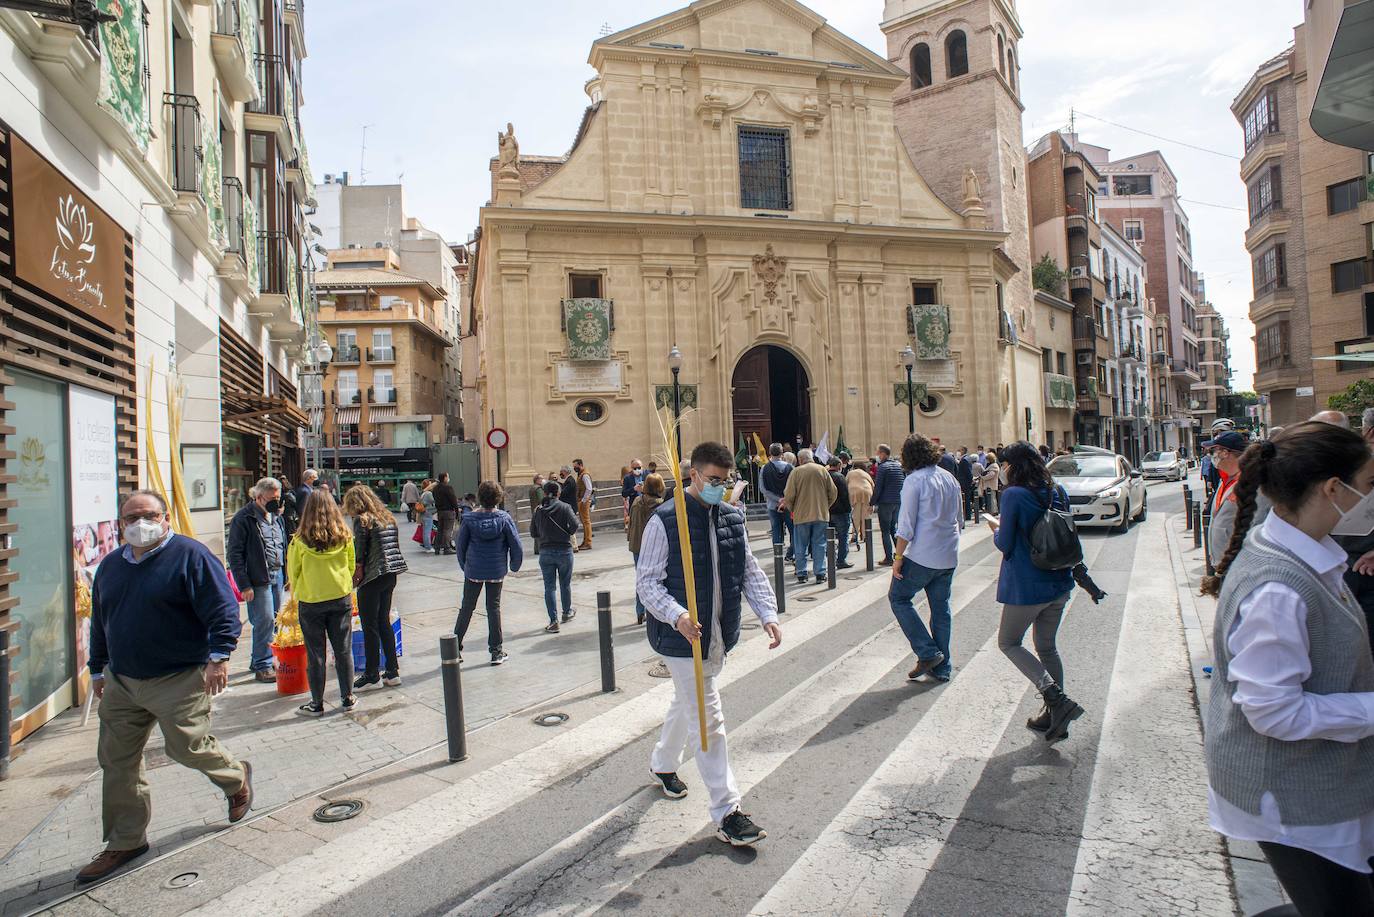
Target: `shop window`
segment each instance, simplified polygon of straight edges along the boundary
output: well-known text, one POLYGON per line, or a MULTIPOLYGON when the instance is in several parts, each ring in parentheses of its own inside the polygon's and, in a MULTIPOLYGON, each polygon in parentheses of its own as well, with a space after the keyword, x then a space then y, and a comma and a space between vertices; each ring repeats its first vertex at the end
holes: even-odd
POLYGON ((360 424, 338 424, 337 439, 339 447, 354 447, 362 445, 359 429, 360 424))
POLYGON ((248 502, 250 490, 260 476, 260 445, 258 436, 225 429, 222 435, 222 453, 224 497, 223 504, 226 520, 230 518, 248 502))

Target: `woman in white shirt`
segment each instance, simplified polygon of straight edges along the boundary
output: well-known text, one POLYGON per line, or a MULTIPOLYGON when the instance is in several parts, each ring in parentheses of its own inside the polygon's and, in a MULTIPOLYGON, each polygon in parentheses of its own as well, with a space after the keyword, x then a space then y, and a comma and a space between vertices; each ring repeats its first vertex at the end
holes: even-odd
POLYGON ((1288 896, 1302 915, 1374 915, 1374 667, 1364 615, 1343 581, 1346 555, 1330 536, 1374 531, 1374 465, 1368 447, 1358 435, 1331 425, 1311 422, 1291 427, 1272 441, 1251 445, 1241 459, 1236 528, 1215 576, 1204 581, 1203 592, 1219 597, 1213 644, 1215 663, 1206 734, 1211 827, 1228 837, 1258 842, 1288 896), (1275 504, 1263 524, 1252 527, 1259 490, 1275 504))

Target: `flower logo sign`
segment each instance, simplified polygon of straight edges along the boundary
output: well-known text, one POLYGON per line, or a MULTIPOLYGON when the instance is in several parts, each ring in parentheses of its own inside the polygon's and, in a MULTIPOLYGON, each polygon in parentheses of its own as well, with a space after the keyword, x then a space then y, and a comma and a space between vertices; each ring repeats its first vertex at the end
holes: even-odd
POLYGON ((85 205, 75 199, 73 195, 58 196, 55 222, 57 237, 49 268, 54 279, 70 286, 74 298, 97 307, 104 306, 104 294, 101 282, 92 282, 89 276, 90 268, 96 257, 96 247, 94 240, 95 227, 85 205))

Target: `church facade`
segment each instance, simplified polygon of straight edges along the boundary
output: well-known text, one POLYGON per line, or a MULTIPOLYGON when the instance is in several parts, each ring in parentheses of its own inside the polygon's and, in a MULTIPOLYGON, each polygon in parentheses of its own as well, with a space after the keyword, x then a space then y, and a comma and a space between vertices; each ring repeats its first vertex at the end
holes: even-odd
MULTIPOLYGON (((591 100, 569 155, 556 157, 522 155, 514 127, 502 133, 492 168, 493 200, 481 212, 469 328, 476 338, 478 416, 511 433, 499 467, 502 480, 516 483, 581 456, 597 479, 611 479, 630 458, 663 456, 656 409, 672 403, 675 364, 685 449, 704 439, 819 442, 826 433, 865 455, 880 442, 900 443, 914 414, 916 428, 953 447, 1024 437, 1024 407, 1017 395, 1014 284, 1026 287, 985 204, 986 154, 971 148, 958 185, 942 199, 920 175, 897 130, 893 99, 911 86, 907 71, 840 33, 793 0, 700 0, 689 7, 595 42, 589 59, 598 74, 586 87, 591 100), (903 351, 913 350, 911 411, 903 351)), ((482 475, 497 475, 496 455, 486 451, 482 475)))

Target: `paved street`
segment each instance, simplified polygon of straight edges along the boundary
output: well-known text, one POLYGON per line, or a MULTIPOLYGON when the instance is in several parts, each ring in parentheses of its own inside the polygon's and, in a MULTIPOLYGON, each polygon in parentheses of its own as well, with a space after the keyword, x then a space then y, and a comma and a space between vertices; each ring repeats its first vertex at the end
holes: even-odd
MULTIPOLYGON (((647 648, 631 626, 617 632, 620 692, 599 694, 591 613, 572 634, 536 637, 535 583, 521 577, 510 605, 512 663, 498 670, 468 662, 463 673, 471 726, 469 761, 449 766, 442 746, 441 704, 432 655, 408 654, 404 691, 371 695, 359 715, 305 723, 289 715, 290 706, 243 684, 221 703, 222 736, 255 762, 259 784, 256 818, 226 831, 215 791, 197 776, 171 765, 151 771, 162 857, 52 909, 55 914, 177 914, 197 911, 287 913, 541 913, 664 909, 659 900, 693 893, 693 911, 724 914, 943 913, 970 914, 1236 914, 1235 870, 1249 905, 1272 894, 1250 860, 1234 860, 1206 824, 1205 779, 1193 678, 1206 660, 1210 610, 1179 591, 1201 562, 1182 532, 1178 484, 1150 485, 1151 515, 1126 535, 1089 534, 1085 540, 1094 577, 1111 596, 1099 607, 1077 592, 1061 636, 1069 690, 1089 711, 1062 745, 1049 746, 1022 726, 1038 707, 1036 695, 996 648, 995 551, 984 527, 966 532, 955 587, 954 680, 947 685, 906 683, 911 657, 886 605, 884 574, 844 576, 841 590, 790 590, 784 646, 771 654, 755 628, 747 632, 722 678, 732 757, 747 809, 771 834, 756 851, 728 849, 713 838, 694 764, 682 770, 692 791, 684 801, 666 800, 647 783, 647 761, 672 686, 647 676, 647 648), (363 813, 348 822, 322 825, 311 817, 322 800, 361 799, 363 813), (569 713, 567 723, 547 729, 532 722, 533 712, 569 713), (168 889, 168 879, 190 873, 193 884, 168 889)), ((4 861, 6 913, 28 911, 70 892, 69 870, 98 848, 98 785, 88 778, 4 861), (58 832, 66 838, 67 860, 34 851, 59 849, 58 832)), ((407 639, 421 650, 449 623, 452 571, 424 558, 406 585, 407 639)), ((600 585, 628 598, 620 539, 607 535, 583 564, 578 602, 589 613, 600 585)))

